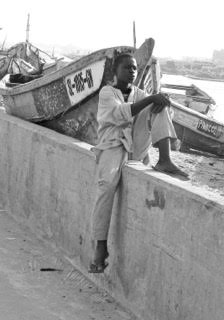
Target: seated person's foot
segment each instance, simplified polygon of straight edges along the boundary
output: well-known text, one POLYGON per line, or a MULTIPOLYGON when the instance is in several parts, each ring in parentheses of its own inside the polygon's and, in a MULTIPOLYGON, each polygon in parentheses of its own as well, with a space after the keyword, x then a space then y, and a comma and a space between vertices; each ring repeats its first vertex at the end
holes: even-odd
POLYGON ((178 175, 180 175, 187 178, 188 176, 188 174, 183 171, 179 168, 171 161, 161 162, 160 161, 154 167, 153 166, 154 170, 169 174, 178 175))

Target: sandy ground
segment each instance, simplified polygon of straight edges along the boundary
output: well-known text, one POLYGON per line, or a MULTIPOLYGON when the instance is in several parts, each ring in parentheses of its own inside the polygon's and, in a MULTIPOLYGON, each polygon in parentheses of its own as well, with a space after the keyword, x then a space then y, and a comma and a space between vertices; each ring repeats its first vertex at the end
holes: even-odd
MULTIPOLYGON (((214 155, 208 154, 194 150, 190 150, 187 153, 178 151, 171 151, 171 155, 174 162, 183 170, 189 174, 190 181, 192 185, 199 187, 203 191, 209 191, 219 196, 224 197, 224 158, 219 158, 214 155)), ((154 148, 151 148, 149 153, 151 165, 155 165, 158 159, 158 150, 154 148)))

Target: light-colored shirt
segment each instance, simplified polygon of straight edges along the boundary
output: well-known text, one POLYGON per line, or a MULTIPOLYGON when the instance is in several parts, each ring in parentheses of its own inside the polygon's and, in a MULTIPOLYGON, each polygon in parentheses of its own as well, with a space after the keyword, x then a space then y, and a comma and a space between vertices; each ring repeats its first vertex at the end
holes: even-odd
POLYGON ((97 117, 98 125, 98 145, 93 149, 104 150, 123 144, 125 148, 128 152, 132 152, 132 130, 133 122, 134 118, 131 113, 131 104, 143 99, 148 95, 137 87, 133 85, 129 96, 127 102, 125 102, 122 92, 118 89, 110 85, 107 85, 102 88, 99 94, 99 100, 97 117))

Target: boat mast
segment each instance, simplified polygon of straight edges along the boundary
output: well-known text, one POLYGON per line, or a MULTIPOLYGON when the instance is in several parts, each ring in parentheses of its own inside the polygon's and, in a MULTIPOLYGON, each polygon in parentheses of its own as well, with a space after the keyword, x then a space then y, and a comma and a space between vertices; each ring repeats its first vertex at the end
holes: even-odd
MULTIPOLYGON (((2 51, 4 46, 4 41, 2 44, 2 51)), ((2 30, 2 27, 0 27, 0 30, 2 30)))
POLYGON ((6 42, 7 36, 5 36, 4 41, 3 41, 1 50, 4 50, 4 47, 6 42))
MULTIPOLYGON (((6 35, 5 38, 2 44, 1 45, 1 50, 4 50, 4 46, 6 41, 6 35)), ((4 28, 0 27, 0 31, 1 30, 4 28)))
POLYGON ((26 42, 28 43, 29 42, 29 38, 30 24, 30 15, 29 13, 27 19, 26 34, 26 42))
POLYGON ((136 50, 136 32, 135 25, 135 21, 133 21, 133 41, 134 47, 136 50))

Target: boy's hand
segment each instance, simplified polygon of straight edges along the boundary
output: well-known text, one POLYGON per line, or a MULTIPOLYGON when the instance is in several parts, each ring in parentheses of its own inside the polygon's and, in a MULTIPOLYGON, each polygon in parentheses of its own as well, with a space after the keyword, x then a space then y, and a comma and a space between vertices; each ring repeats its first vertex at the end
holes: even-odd
POLYGON ((160 94, 156 94, 152 96, 151 95, 152 99, 153 105, 151 109, 151 112, 154 113, 159 113, 165 108, 163 107, 170 106, 170 101, 168 97, 169 96, 167 96, 163 94, 159 93, 160 94))

